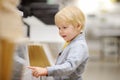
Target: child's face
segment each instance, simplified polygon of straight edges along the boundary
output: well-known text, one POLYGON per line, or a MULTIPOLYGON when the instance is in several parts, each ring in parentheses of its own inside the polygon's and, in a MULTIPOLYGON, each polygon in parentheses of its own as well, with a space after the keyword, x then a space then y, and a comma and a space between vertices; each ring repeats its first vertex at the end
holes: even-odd
POLYGON ((57 25, 58 27, 60 36, 66 41, 70 41, 76 37, 80 32, 79 30, 78 32, 78 28, 71 25, 69 24, 64 23, 57 25))

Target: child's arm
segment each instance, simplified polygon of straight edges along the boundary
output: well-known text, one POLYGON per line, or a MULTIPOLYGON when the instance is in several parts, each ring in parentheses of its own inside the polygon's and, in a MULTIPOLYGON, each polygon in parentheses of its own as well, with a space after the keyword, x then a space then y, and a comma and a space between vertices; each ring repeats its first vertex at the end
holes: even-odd
POLYGON ((44 76, 48 75, 48 72, 46 68, 39 67, 35 67, 29 66, 28 68, 32 70, 32 74, 33 76, 38 78, 40 76, 44 76))

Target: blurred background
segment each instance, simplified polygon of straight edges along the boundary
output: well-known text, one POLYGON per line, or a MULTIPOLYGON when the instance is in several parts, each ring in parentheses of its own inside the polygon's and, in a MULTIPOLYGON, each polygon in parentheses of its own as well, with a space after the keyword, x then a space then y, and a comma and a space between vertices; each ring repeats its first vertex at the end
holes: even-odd
MULTIPOLYGON (((85 23, 86 29, 86 39, 88 44, 90 57, 85 71, 83 75, 84 80, 120 80, 120 0, 21 0, 21 2, 18 8, 21 12, 24 25, 24 32, 25 36, 29 38, 29 43, 34 44, 44 44, 44 48, 47 56, 53 65, 55 61, 55 59, 60 51, 64 43, 64 40, 59 36, 57 27, 54 23, 54 15, 61 9, 65 6, 70 5, 75 5, 79 7, 84 13, 86 17, 86 25, 85 23)), ((40 80, 32 77, 27 76, 29 72, 26 71, 24 74, 23 80, 40 80)), ((42 80, 48 80, 45 78, 41 79, 42 80)), ((29 61, 25 64, 29 65, 29 61)), ((51 80, 53 79, 47 79, 51 80)))

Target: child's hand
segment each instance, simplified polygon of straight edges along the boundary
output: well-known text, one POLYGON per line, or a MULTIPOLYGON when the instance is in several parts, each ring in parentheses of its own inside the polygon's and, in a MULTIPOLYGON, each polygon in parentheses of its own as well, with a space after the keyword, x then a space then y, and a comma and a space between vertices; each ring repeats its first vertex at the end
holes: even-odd
POLYGON ((46 76, 48 73, 46 68, 39 67, 35 67, 29 66, 30 67, 26 67, 32 70, 32 75, 37 78, 40 76, 46 76))

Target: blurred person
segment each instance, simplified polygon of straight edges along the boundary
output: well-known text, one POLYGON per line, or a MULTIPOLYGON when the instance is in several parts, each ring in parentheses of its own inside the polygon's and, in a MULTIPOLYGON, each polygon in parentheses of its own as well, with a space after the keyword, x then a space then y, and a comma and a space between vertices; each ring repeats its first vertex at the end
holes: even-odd
MULTIPOLYGON (((21 15, 19 10, 17 8, 18 4, 19 6, 20 1, 18 0, 0 0, 0 80, 11 80, 12 76, 13 75, 12 73, 12 69, 14 73, 14 71, 15 71, 19 71, 19 73, 17 72, 18 75, 22 70, 21 69, 17 67, 17 70, 15 70, 16 68, 17 65, 16 64, 14 69, 14 70, 13 70, 13 63, 15 63, 15 61, 19 61, 16 59, 15 58, 13 62, 13 60, 15 51, 15 49, 18 45, 17 41, 18 42, 21 41, 24 37, 24 33, 23 24, 21 19, 21 15)), ((12 80, 16 80, 14 79, 12 79, 12 80)), ((17 53, 16 55, 18 56, 17 53)), ((20 77, 19 78, 20 80, 20 77)))
POLYGON ((23 24, 21 18, 22 18, 20 12, 17 8, 18 4, 19 6, 20 1, 18 0, 0 0, 0 38, 6 38, 14 40, 19 38, 23 38, 24 37, 23 24))
POLYGON ((36 77, 43 76, 53 76, 54 80, 82 80, 82 74, 84 71, 86 63, 88 59, 89 54, 88 53, 88 47, 85 38, 85 31, 84 27, 85 21, 85 17, 82 11, 78 8, 74 6, 66 6, 66 7, 60 10, 55 16, 55 23, 57 26, 58 27, 60 36, 66 41, 66 43, 63 48, 63 49, 59 54, 56 61, 56 64, 52 66, 44 67, 28 66, 28 68, 32 70, 32 75, 36 77))

